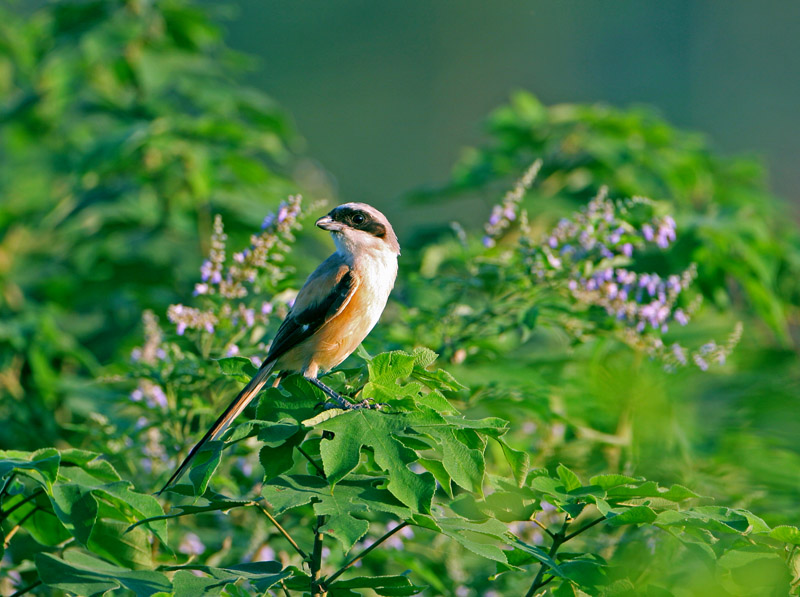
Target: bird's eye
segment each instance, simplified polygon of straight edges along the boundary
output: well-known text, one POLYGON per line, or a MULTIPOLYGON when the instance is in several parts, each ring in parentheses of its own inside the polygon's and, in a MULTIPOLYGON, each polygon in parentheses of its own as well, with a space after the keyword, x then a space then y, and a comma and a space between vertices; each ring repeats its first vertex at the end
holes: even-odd
POLYGON ((352 216, 352 220, 354 224, 359 225, 363 224, 365 222, 365 218, 364 215, 360 214, 356 214, 352 216))

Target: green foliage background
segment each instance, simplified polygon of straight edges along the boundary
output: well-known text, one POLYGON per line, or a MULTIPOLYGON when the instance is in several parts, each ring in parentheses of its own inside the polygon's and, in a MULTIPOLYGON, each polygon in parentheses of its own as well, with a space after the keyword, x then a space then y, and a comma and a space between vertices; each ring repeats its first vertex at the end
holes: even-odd
POLYGON ((269 339, 292 291, 324 252, 318 232, 301 231, 323 208, 308 205, 328 194, 324 175, 296 154, 297 138, 285 113, 262 94, 241 84, 247 61, 226 49, 206 12, 185 1, 62 0, 26 16, 11 8, 0 9, 0 486, 3 547, 0 582, 4 595, 29 587, 33 594, 269 594, 512 595, 549 591, 557 595, 781 595, 798 592, 800 425, 796 417, 800 236, 779 200, 768 193, 758 164, 714 156, 701 136, 678 131, 649 111, 578 105, 545 106, 521 92, 489 116, 485 145, 466 151, 445 188, 410 192, 405 201, 448 204, 456 221, 467 199, 480 195, 496 203, 536 158, 544 165, 524 199, 529 230, 514 224, 490 250, 481 245, 482 230, 429 229, 404 242, 400 277, 386 314, 361 351, 325 383, 389 404, 389 412, 318 413, 318 391, 296 377, 266 392, 242 424, 216 443, 167 501, 150 496, 253 369, 246 356, 263 355, 262 335, 269 339), (636 267, 666 275, 697 264, 696 289, 705 304, 687 327, 670 330, 668 339, 695 346, 743 324, 743 339, 723 367, 669 371, 628 342, 595 311, 566 302, 558 288, 536 283, 518 247, 544 240, 549 229, 594 198, 603 186, 612 198, 647 196, 666 206, 677 222, 678 240, 669 250, 637 256, 636 267), (230 251, 243 248, 268 212, 297 190, 312 198, 269 262, 281 276, 262 272, 242 308, 270 301, 277 312, 244 334, 231 325, 181 336, 166 319, 167 305, 180 302, 222 312, 221 297, 190 297, 218 213, 224 218, 230 251), (150 383, 166 391, 164 407, 130 401, 131 392, 150 383), (129 362, 132 348, 150 343, 166 355, 129 362), (145 332, 138 322, 148 309, 160 319, 145 332), (228 353, 234 339, 242 357, 228 353))

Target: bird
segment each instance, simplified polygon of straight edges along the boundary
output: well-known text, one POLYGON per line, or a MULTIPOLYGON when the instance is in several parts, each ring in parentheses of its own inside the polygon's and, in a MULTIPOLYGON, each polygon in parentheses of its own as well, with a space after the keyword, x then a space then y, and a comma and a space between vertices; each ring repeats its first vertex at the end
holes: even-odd
POLYGON ((278 329, 265 359, 257 372, 189 453, 158 494, 163 492, 179 480, 203 446, 219 437, 264 387, 273 371, 279 372, 279 376, 289 372, 299 372, 310 382, 319 388, 339 407, 345 410, 380 407, 366 401, 356 404, 348 401, 318 379, 319 375, 337 366, 355 351, 376 324, 384 310, 397 276, 400 247, 396 234, 385 215, 369 204, 352 202, 339 205, 315 222, 316 226, 331 233, 336 250, 311 273, 298 293, 292 306, 278 329))

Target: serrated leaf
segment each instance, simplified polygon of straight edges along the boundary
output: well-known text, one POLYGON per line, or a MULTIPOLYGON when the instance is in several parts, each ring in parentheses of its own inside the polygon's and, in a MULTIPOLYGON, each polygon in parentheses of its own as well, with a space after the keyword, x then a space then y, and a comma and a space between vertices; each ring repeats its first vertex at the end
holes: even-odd
POLYGON ((130 590, 138 597, 149 597, 160 592, 172 593, 172 585, 164 574, 154 571, 125 569, 76 550, 66 550, 61 559, 51 554, 41 553, 34 556, 39 576, 43 583, 51 588, 89 597, 112 590, 123 588, 130 590))
POLYGON ((408 468, 409 464, 417 459, 417 454, 397 440, 394 435, 403 432, 416 421, 441 421, 436 413, 390 414, 369 410, 359 410, 322 422, 320 428, 334 433, 333 439, 322 441, 320 448, 324 469, 330 484, 336 484, 359 465, 361 447, 372 447, 377 465, 387 472, 389 478, 387 486, 390 492, 414 511, 428 513, 435 488, 433 476, 429 473, 415 474, 408 468))
POLYGON ((369 577, 358 577, 342 581, 336 581, 328 587, 328 594, 332 597, 348 595, 352 595, 351 589, 359 589, 363 588, 370 589, 379 595, 389 597, 399 597, 415 595, 422 591, 424 587, 417 587, 405 576, 371 576, 369 577))
POLYGON ((281 580, 290 576, 292 572, 282 569, 280 562, 269 561, 265 562, 252 562, 224 568, 194 565, 170 567, 165 569, 176 572, 173 578, 174 592, 174 597, 193 597, 205 595, 219 595, 222 588, 229 584, 242 580, 246 580, 258 590, 264 592, 281 580), (198 576, 197 572, 201 573, 206 576, 198 576))
POLYGON ((800 529, 794 526, 785 525, 781 525, 774 528, 769 532, 769 536, 772 538, 782 542, 800 546, 800 529))
POLYGON ((60 455, 55 448, 46 448, 33 452, 11 451, 0 451, 0 479, 4 478, 16 471, 35 479, 47 487, 56 481, 61 459, 60 455))
POLYGON ((516 481, 518 486, 521 487, 526 478, 530 463, 530 456, 525 452, 511 448, 504 440, 500 439, 499 442, 502 448, 504 456, 511 467, 513 476, 516 481))
POLYGON ((505 563, 507 562, 505 552, 498 546, 506 542, 507 527, 497 520, 490 519, 482 522, 475 522, 459 518, 444 517, 435 520, 442 533, 454 539, 464 547, 472 552, 489 559, 505 563))
POLYGON ((370 477, 356 477, 352 480, 344 481, 332 487, 328 482, 319 477, 308 475, 279 476, 262 488, 262 494, 278 514, 309 503, 313 504, 315 514, 328 517, 321 531, 338 539, 347 551, 368 532, 369 522, 354 515, 365 516, 368 510, 392 513, 403 518, 410 516, 411 512, 401 504, 387 491, 373 486, 381 480, 370 477))
POLYGON ((409 377, 412 373, 415 361, 415 357, 399 350, 376 355, 368 364, 369 380, 374 383, 386 386, 395 386, 397 380, 409 377))
POLYGON ((651 523, 656 520, 657 514, 649 506, 634 506, 626 509, 615 516, 607 518, 610 525, 617 526, 628 524, 634 524, 651 523))
POLYGON ((591 477, 589 481, 590 485, 596 485, 606 490, 622 485, 637 484, 641 483, 644 479, 617 474, 604 474, 591 477))
POLYGON ((218 358, 217 362, 223 375, 232 377, 238 381, 245 383, 249 382, 257 372, 257 368, 253 364, 248 358, 237 356, 232 357, 218 358))

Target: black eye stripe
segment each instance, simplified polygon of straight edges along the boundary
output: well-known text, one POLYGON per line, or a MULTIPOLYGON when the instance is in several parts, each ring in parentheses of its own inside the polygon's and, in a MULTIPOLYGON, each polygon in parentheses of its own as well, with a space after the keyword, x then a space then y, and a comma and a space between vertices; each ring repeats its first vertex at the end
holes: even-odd
POLYGON ((373 218, 372 215, 359 209, 348 207, 338 207, 329 214, 335 220, 357 229, 364 231, 373 236, 380 238, 385 238, 387 233, 385 226, 373 218), (359 223, 357 220, 359 216, 363 218, 359 223))

